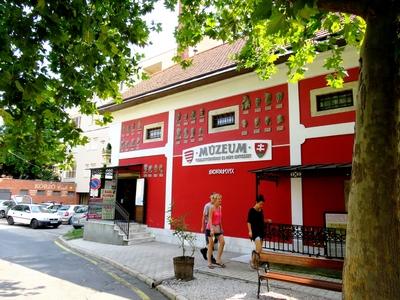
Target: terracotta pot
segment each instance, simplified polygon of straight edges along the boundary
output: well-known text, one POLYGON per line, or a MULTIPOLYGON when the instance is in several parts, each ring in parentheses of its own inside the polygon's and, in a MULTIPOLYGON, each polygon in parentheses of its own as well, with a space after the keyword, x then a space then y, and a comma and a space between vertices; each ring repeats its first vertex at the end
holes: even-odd
POLYGON ((175 276, 176 279, 180 279, 186 281, 192 280, 193 278, 194 262, 194 257, 186 256, 181 256, 177 257, 174 257, 173 260, 175 276))

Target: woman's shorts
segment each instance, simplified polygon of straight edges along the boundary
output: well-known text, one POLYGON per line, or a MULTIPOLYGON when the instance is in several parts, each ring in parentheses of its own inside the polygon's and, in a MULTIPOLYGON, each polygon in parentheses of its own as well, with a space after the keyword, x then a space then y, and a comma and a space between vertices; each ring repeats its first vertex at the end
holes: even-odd
MULTIPOLYGON (((208 237, 212 237, 211 234, 211 230, 207 229, 206 230, 206 236, 208 237)), ((215 233, 214 236, 215 240, 216 239, 222 234, 224 233, 215 233)))

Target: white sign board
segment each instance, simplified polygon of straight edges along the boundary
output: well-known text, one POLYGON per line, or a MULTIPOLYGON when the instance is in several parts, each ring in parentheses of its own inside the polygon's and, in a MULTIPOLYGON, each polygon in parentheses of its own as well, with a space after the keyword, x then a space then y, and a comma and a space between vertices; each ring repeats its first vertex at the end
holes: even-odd
POLYGON ((186 149, 182 153, 182 166, 189 166, 202 165, 226 163, 272 160, 272 144, 271 140, 239 140, 237 141, 230 141, 207 144, 186 149))
POLYGON ((135 201, 135 205, 142 206, 143 206, 144 200, 144 195, 145 179, 143 178, 138 178, 136 184, 136 190, 135 201))

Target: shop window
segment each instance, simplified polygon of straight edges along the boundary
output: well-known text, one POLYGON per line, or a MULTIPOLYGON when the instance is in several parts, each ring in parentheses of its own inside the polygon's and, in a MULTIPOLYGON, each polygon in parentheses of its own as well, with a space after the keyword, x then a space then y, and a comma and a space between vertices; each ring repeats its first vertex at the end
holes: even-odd
POLYGON ((164 123, 162 122, 158 122, 160 123, 155 123, 147 125, 144 126, 144 130, 143 132, 144 136, 143 137, 143 141, 144 143, 149 142, 162 141, 163 139, 163 131, 164 123))
POLYGON ((230 107, 222 108, 209 111, 208 128, 209 133, 214 133, 232 130, 239 129, 239 122, 238 118, 239 114, 239 106, 232 106, 230 107))
POLYGON ((75 196, 75 192, 71 191, 68 191, 67 194, 68 197, 72 197, 75 196))
POLYGON ((37 195, 40 196, 45 196, 46 195, 46 191, 44 190, 37 190, 37 195))
POLYGON ((311 106, 311 116, 319 116, 331 114, 338 113, 346 112, 355 110, 355 103, 357 91, 357 82, 344 83, 343 88, 337 89, 329 87, 311 90, 310 94, 311 106))
POLYGON ((28 195, 29 193, 29 191, 25 189, 21 189, 19 192, 19 195, 28 195))
POLYGON ((57 196, 57 197, 61 196, 61 191, 53 191, 52 194, 52 196, 57 196))

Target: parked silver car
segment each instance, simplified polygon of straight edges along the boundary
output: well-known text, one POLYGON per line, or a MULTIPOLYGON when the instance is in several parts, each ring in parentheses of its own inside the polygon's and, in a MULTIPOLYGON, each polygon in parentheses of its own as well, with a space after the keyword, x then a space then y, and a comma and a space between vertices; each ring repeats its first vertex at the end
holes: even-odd
POLYGON ((0 218, 2 218, 6 217, 8 212, 10 208, 14 207, 18 203, 13 200, 0 200, 0 218))
POLYGON ((78 208, 72 218, 71 223, 75 229, 81 228, 84 227, 85 224, 87 220, 88 208, 88 206, 83 206, 79 208, 78 208))
POLYGON ((62 206, 58 208, 57 213, 59 216, 62 222, 67 224, 71 224, 72 218, 75 213, 79 208, 83 206, 84 205, 62 205, 62 206))

